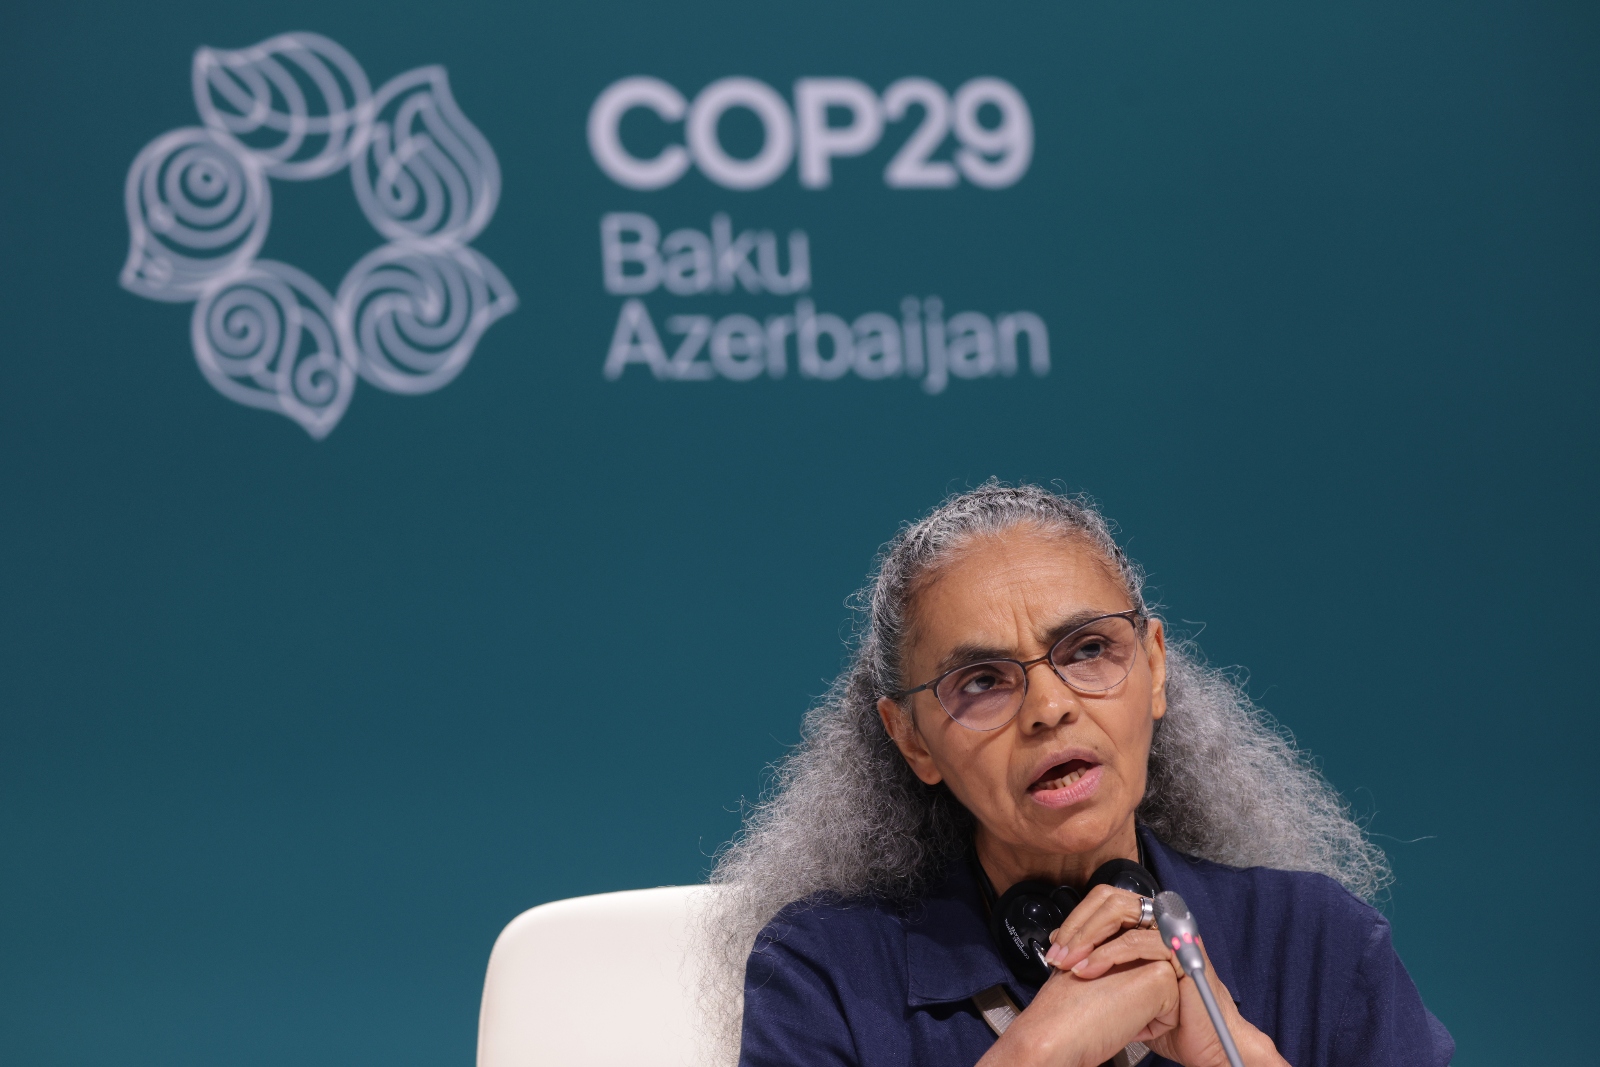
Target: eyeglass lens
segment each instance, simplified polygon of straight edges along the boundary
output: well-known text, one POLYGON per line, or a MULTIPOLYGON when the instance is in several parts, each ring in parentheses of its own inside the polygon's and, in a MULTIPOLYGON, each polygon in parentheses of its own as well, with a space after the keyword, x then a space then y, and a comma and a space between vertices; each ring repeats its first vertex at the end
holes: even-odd
MULTIPOLYGON (((1138 638, 1136 625, 1126 617, 1112 616, 1098 619, 1066 635, 1051 650, 1048 662, 1070 688, 1085 694, 1101 693, 1117 686, 1128 675, 1137 652, 1138 638)), ((993 729, 1005 724, 1017 713, 1025 696, 1026 674, 1020 662, 998 659, 969 665, 947 674, 935 688, 935 695, 944 709, 957 723, 978 730, 993 729)))

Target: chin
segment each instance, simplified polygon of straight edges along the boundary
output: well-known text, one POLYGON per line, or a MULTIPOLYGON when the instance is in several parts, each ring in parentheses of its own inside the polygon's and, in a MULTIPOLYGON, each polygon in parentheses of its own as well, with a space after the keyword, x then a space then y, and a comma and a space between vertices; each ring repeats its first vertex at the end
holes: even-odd
POLYGON ((1071 855, 1091 853, 1099 849, 1124 826, 1125 816, 1111 814, 1097 805, 1094 809, 1065 813, 1061 821, 1048 832, 1052 851, 1071 855))

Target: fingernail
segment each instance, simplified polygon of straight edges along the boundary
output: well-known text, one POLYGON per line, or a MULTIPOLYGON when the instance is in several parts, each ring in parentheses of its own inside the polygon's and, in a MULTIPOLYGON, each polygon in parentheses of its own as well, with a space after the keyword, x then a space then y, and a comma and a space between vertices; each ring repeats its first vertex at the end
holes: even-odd
POLYGON ((1081 960, 1070 968, 1070 972, 1076 975, 1081 975, 1088 962, 1087 956, 1084 960, 1081 960))

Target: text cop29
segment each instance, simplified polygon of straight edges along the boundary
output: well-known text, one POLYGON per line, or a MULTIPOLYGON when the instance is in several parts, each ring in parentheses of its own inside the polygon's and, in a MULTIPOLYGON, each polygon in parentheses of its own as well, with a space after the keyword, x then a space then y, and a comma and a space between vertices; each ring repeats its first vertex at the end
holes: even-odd
POLYGON ((927 77, 905 77, 894 82, 880 95, 860 80, 838 77, 804 77, 795 82, 793 108, 772 86, 750 77, 724 77, 704 87, 691 102, 669 83, 650 76, 630 76, 609 85, 593 103, 588 119, 588 142, 595 161, 606 174, 621 185, 636 190, 658 190, 677 182, 693 163, 710 181, 733 190, 755 190, 771 184, 787 171, 798 151, 800 184, 807 189, 823 189, 832 183, 832 160, 867 153, 882 140, 886 124, 904 120, 914 106, 921 109, 921 119, 883 171, 886 184, 894 188, 952 188, 964 180, 983 188, 1001 189, 1021 180, 1031 162, 1034 140, 1032 118, 1025 100, 1013 85, 998 77, 976 77, 959 86, 953 97, 927 77), (682 143, 670 143, 651 158, 638 158, 623 145, 620 130, 623 116, 634 109, 648 110, 668 125, 683 122, 682 143), (719 121, 733 108, 753 112, 764 130, 761 150, 744 159, 727 153, 719 137, 719 121), (933 159, 952 129, 960 145, 950 161, 933 159), (999 121, 987 126, 980 113, 991 106, 999 121), (841 126, 830 123, 830 111, 849 115, 841 126))

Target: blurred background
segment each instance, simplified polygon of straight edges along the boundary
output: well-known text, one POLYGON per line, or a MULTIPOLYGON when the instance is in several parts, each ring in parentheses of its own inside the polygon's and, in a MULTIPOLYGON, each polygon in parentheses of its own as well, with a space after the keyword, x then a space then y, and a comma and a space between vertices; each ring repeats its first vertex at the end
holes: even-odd
MULTIPOLYGON (((472 1062, 481 978, 495 934, 522 909, 572 895, 699 880, 842 660, 850 595, 897 524, 985 477, 1051 482, 1095 495, 1150 573, 1165 610, 1311 750, 1391 856, 1398 878, 1384 906, 1406 965, 1469 1067, 1571 1056, 1598 982, 1560 933, 1567 891, 1594 881, 1597 801, 1588 609, 1595 599, 1599 15, 1577 3, 1118 4, 333 2, 85 4, 66 1, 0 13, 0 249, 0 1062, 43 1066, 441 1067, 472 1062), (375 87, 419 65, 442 64, 457 104, 497 155, 503 183, 494 219, 471 242, 517 292, 518 308, 488 327, 459 378, 422 396, 358 384, 342 420, 320 441, 284 415, 231 402, 197 369, 188 303, 147 300, 117 285, 130 242, 123 187, 140 149, 168 130, 199 125, 189 68, 197 47, 242 48, 289 30, 325 34, 355 56, 375 87), (937 295, 948 313, 1033 311, 1049 326, 1050 373, 955 380, 931 396, 912 377, 658 381, 643 364, 601 375, 625 297, 603 286, 599 220, 606 212, 644 212, 662 228, 806 231, 816 308, 850 317, 937 295), (797 77, 928 78, 949 93, 983 75, 1014 85, 1032 117, 1032 160, 1009 186, 894 189, 882 175, 918 120, 891 123, 869 153, 833 161, 830 187, 805 188, 794 165, 761 189, 729 190, 693 168, 665 189, 629 190, 600 170, 585 139, 590 106, 608 85, 635 74, 659 77, 687 97, 731 74, 760 79, 790 102, 797 77)), ((342 172, 320 181, 270 180, 271 224, 259 257, 292 264, 333 294, 348 267, 381 243, 342 172)), ((793 313, 793 296, 641 296, 665 343, 668 316, 793 313)), ((648 157, 682 130, 636 111, 621 124, 624 144, 648 157)), ((736 159, 764 143, 751 113, 732 111, 720 131, 736 159)), ((963 148, 952 133, 930 159, 948 162, 963 148)))

